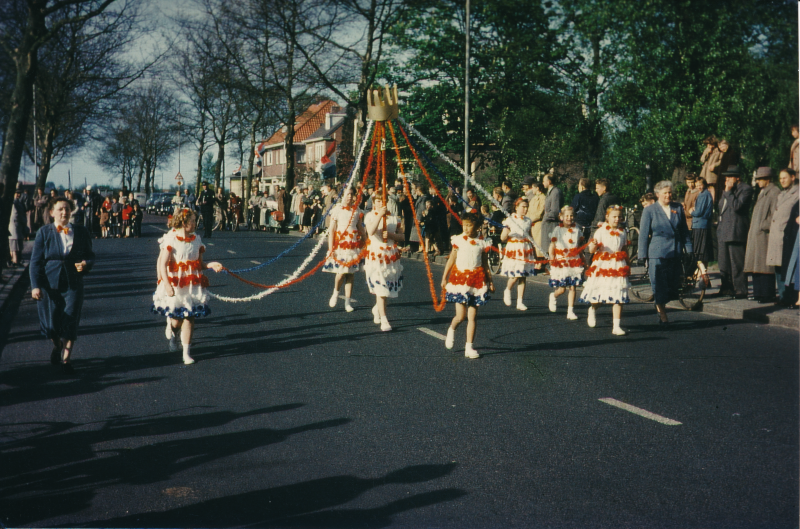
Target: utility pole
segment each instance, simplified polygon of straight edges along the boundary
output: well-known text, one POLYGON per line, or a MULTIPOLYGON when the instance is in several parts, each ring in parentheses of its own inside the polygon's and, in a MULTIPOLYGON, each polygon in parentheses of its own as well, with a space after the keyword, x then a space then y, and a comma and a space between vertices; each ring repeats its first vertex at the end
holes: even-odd
POLYGON ((36 85, 34 82, 33 87, 33 140, 34 156, 35 176, 35 180, 37 186, 38 184, 39 171, 38 160, 37 136, 36 115, 36 85))
POLYGON ((469 156, 470 149, 469 140, 470 112, 470 82, 469 78, 470 64, 470 0, 466 0, 466 22, 465 26, 466 40, 465 53, 466 57, 465 64, 465 135, 464 158, 465 181, 463 192, 465 194, 469 184, 470 169, 469 156))

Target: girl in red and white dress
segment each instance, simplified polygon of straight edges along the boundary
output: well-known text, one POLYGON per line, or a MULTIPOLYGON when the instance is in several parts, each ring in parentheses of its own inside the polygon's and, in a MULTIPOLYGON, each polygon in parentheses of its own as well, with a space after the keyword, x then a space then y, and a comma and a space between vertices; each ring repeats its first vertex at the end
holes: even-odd
POLYGON ((555 313, 557 309, 557 298, 568 291, 568 306, 567 319, 572 320, 578 319, 574 312, 574 305, 576 297, 576 287, 583 283, 584 261, 578 249, 582 244, 584 240, 580 229, 575 226, 573 208, 569 206, 564 206, 560 213, 561 224, 552 231, 550 241, 549 254, 552 258, 550 262, 550 274, 549 285, 556 288, 555 292, 551 293, 549 299, 549 310, 555 313))
POLYGON ((450 350, 454 346, 454 332, 464 319, 468 319, 465 356, 472 359, 479 358, 479 354, 473 347, 476 328, 477 307, 486 303, 489 298, 489 292, 495 292, 486 252, 490 244, 476 237, 483 220, 477 213, 469 212, 462 215, 462 234, 451 237, 452 251, 446 264, 441 285, 445 289, 447 301, 456 303, 456 315, 452 320, 446 336, 445 346, 450 350))
POLYGON ((509 277, 507 285, 504 291, 504 302, 507 307, 512 305, 512 288, 517 283, 517 301, 516 308, 523 311, 528 309, 523 302, 526 285, 526 277, 536 275, 534 260, 534 252, 532 228, 532 221, 526 216, 528 209, 528 201, 524 198, 518 198, 515 203, 515 213, 507 217, 503 222, 504 227, 501 233, 501 241, 507 243, 503 253, 503 257, 500 274, 509 277))
POLYGON ((593 254, 592 265, 586 271, 587 280, 580 298, 581 302, 591 303, 587 321, 589 327, 596 327, 596 308, 602 303, 613 304, 613 335, 625 335, 626 333, 620 326, 622 304, 629 303, 628 291, 630 287, 629 279, 630 271, 630 261, 627 251, 627 230, 619 227, 622 210, 621 206, 613 206, 606 209, 606 223, 601 223, 592 240, 590 240, 588 250, 593 254))
POLYGON ((194 233, 197 225, 197 213, 188 209, 181 209, 176 212, 170 221, 171 231, 159 240, 160 252, 157 265, 159 282, 153 298, 152 312, 165 316, 171 324, 170 351, 176 352, 182 348, 184 365, 195 363, 190 354, 191 342, 195 317, 208 316, 211 311, 207 304, 207 291, 208 281, 202 272, 207 268, 219 273, 223 268, 219 262, 203 263, 203 255, 205 248, 199 236, 194 233))
POLYGON ((374 324, 381 324, 381 331, 392 331, 386 312, 386 298, 397 298, 403 284, 403 267, 400 261, 400 251, 397 245, 397 241, 404 241, 403 225, 396 216, 388 215, 382 196, 376 193, 373 199, 373 210, 365 215, 364 222, 367 235, 367 253, 364 266, 367 283, 370 293, 375 295, 376 303, 372 310, 374 324))
POLYGON ((331 222, 328 232, 330 254, 322 269, 325 272, 336 274, 333 293, 328 304, 332 308, 336 306, 339 295, 339 291, 343 283, 345 292, 344 307, 347 312, 352 312, 351 299, 354 277, 354 273, 360 270, 360 254, 366 238, 363 222, 364 212, 354 205, 354 192, 353 188, 347 188, 342 196, 341 203, 334 207, 330 213, 331 222))

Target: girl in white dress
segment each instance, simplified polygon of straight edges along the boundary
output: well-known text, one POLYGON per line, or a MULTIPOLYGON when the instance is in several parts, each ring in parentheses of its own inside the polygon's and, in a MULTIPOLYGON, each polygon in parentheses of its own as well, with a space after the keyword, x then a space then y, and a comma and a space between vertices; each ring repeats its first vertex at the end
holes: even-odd
POLYGON ((586 271, 587 279, 580 300, 590 304, 587 322, 590 328, 596 326, 595 310, 602 303, 613 304, 613 335, 626 335, 625 331, 621 329, 620 324, 623 303, 629 303, 628 291, 629 287, 630 264, 627 249, 627 230, 619 227, 622 210, 621 206, 613 206, 606 209, 606 223, 601 223, 589 244, 588 251, 593 254, 592 265, 586 271))
POLYGON ((169 224, 171 230, 159 240, 160 252, 157 265, 158 271, 158 285, 154 295, 151 311, 167 317, 171 325, 170 352, 176 352, 182 348, 184 365, 195 363, 190 354, 191 342, 195 317, 207 316, 211 312, 207 304, 207 293, 208 279, 201 273, 207 268, 219 273, 223 268, 219 262, 203 263, 203 255, 205 248, 199 236, 194 233, 197 225, 197 213, 188 209, 181 209, 174 214, 169 224))
POLYGON ((574 209, 570 206, 564 206, 560 214, 561 224, 553 230, 548 254, 551 256, 549 285, 556 288, 555 292, 551 293, 549 299, 549 310, 555 313, 557 309, 557 298, 568 291, 568 308, 567 319, 572 320, 578 319, 574 312, 574 304, 576 296, 576 287, 583 283, 583 277, 584 261, 577 249, 583 245, 584 240, 580 229, 575 226, 574 217, 574 209))
POLYGON ((526 216, 528 208, 528 201, 524 198, 518 198, 515 203, 515 213, 507 217, 503 222, 504 227, 501 233, 501 241, 507 243, 503 253, 503 258, 501 268, 501 273, 509 278, 504 294, 504 302, 507 307, 512 305, 512 288, 517 283, 517 301, 516 308, 523 311, 528 309, 523 302, 526 285, 526 277, 536 275, 534 260, 534 247, 532 241, 532 221, 526 216))
POLYGON ((365 215, 364 222, 367 235, 367 253, 364 267, 367 283, 370 293, 375 295, 376 303, 372 310, 374 324, 381 324, 381 331, 392 331, 386 312, 386 298, 396 298, 403 285, 403 267, 400 261, 400 251, 397 245, 397 241, 404 241, 403 225, 396 216, 388 215, 382 196, 376 193, 373 199, 373 210, 365 215))
POLYGON ((446 300, 456 303, 456 315, 453 319, 448 330, 445 345, 449 350, 453 347, 455 330, 465 318, 468 318, 465 357, 472 359, 479 358, 479 354, 473 347, 476 328, 477 307, 486 303, 489 298, 489 292, 495 292, 485 250, 491 245, 485 241, 476 237, 478 230, 482 223, 482 219, 477 213, 467 212, 462 217, 463 234, 451 237, 452 251, 446 264, 441 284, 446 292, 446 300))
POLYGON ((354 205, 354 192, 353 188, 347 188, 343 194, 341 203, 334 207, 330 213, 331 222, 328 231, 330 253, 326 262, 323 266, 323 271, 336 274, 333 293, 328 304, 332 308, 336 306, 339 295, 339 290, 344 282, 345 292, 344 307, 347 312, 352 312, 351 299, 354 277, 354 273, 360 270, 360 261, 359 257, 366 238, 363 223, 363 211, 354 205))

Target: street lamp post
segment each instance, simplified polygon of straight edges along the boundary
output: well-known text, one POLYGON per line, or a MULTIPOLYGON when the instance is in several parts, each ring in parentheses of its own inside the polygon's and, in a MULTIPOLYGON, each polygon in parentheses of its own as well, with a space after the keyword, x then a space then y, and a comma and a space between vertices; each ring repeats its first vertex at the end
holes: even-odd
POLYGON ((465 176, 465 180, 463 192, 466 193, 469 183, 470 170, 469 155, 470 148, 469 143, 470 109, 470 90, 469 83, 470 61, 470 0, 466 0, 466 19, 465 30, 466 38, 465 53, 466 57, 465 62, 465 124, 464 168, 465 176))

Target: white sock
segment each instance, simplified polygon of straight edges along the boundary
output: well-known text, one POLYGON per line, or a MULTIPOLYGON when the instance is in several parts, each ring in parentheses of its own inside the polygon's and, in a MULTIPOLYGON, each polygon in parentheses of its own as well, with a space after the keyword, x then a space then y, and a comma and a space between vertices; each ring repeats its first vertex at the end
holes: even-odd
POLYGON ((190 350, 191 344, 183 344, 183 360, 185 364, 190 364, 194 362, 194 361, 190 355, 190 350))
POLYGON ((620 325, 621 319, 613 319, 613 328, 617 328, 616 329, 620 328, 620 325))

